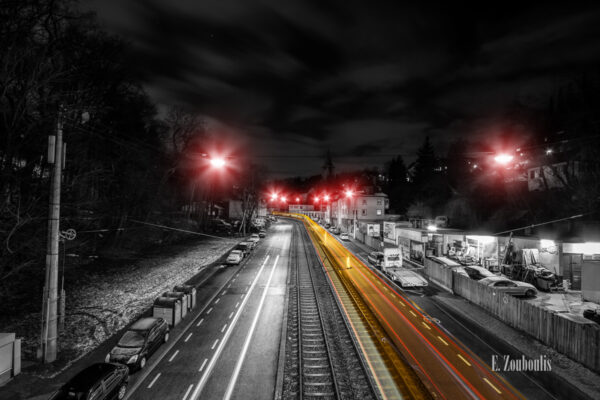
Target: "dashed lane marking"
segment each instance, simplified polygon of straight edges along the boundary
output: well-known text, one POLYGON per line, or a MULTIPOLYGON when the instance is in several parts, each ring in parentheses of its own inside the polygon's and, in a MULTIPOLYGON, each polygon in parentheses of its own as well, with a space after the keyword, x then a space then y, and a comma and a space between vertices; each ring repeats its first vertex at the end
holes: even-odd
POLYGON ((158 373, 156 376, 151 382, 148 386, 147 388, 150 389, 154 384, 159 377, 160 377, 161 373, 158 373))
POLYGON ((200 319, 200 320, 196 325, 197 327, 201 325, 204 320, 205 319, 200 319))
POLYGON ((458 354, 457 355, 466 365, 471 366, 471 365, 462 355, 458 354))
POLYGON ((213 303, 216 304, 220 301, 220 298, 216 299, 217 300, 213 303))
POLYGON ((221 332, 222 333, 223 333, 227 326, 227 324, 226 324, 222 327, 221 332))
POLYGON ((486 378, 485 377, 483 378, 486 382, 487 383, 499 394, 502 394, 502 392, 486 378))
POLYGON ((193 334, 194 333, 190 333, 186 338, 184 341, 185 342, 187 342, 193 334))
POLYGON ((441 336, 437 336, 439 340, 447 346, 448 346, 448 344, 441 336))
POLYGON ((168 361, 171 362, 176 356, 179 352, 179 350, 177 350, 170 358, 168 361))
POLYGON ((429 325, 424 322, 422 322, 423 326, 427 329, 430 330, 432 329, 428 326, 429 325))
POLYGON ((408 311, 415 317, 417 317, 417 315, 411 310, 408 311))
POLYGON ((236 309, 238 307, 240 303, 238 301, 235 306, 236 309))
POLYGON ((182 400, 186 400, 188 395, 189 395, 190 392, 194 385, 192 383, 188 388, 184 395, 182 400))
POLYGON ((211 347, 211 350, 215 350, 214 349, 218 343, 219 342, 219 338, 218 340, 217 338, 211 347))
POLYGON ((229 319, 231 319, 233 317, 234 313, 235 312, 231 312, 228 318, 229 319))
POLYGON ((208 309, 206 313, 206 315, 210 314, 210 313, 213 309, 213 307, 212 307, 208 309))
POLYGON ((203 372, 201 371, 203 370, 205 366, 208 361, 208 359, 204 359, 203 363, 202 364, 199 369, 199 372, 203 372))

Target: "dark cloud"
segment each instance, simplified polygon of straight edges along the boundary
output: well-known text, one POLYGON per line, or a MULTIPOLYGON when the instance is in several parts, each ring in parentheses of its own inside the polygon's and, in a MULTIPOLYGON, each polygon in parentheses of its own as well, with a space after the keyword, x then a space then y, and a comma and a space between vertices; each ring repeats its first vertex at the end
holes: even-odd
MULTIPOLYGON (((178 104, 211 116, 247 135, 255 153, 265 155, 304 154, 316 156, 295 164, 299 173, 318 173, 322 162, 318 157, 328 147, 337 155, 336 164, 343 168, 383 165, 388 153, 412 155, 427 134, 441 146, 464 133, 465 121, 498 110, 516 101, 539 103, 563 81, 574 74, 596 70, 600 62, 600 7, 593 2, 555 5, 547 2, 483 2, 479 4, 450 2, 442 5, 426 1, 410 5, 397 1, 329 0, 175 0, 164 2, 156 0, 132 3, 115 0, 87 0, 83 6, 96 10, 110 29, 126 37, 135 46, 131 58, 155 100, 163 106, 178 104)), ((264 161, 279 174, 286 175, 293 166, 282 158, 268 158, 264 161)))

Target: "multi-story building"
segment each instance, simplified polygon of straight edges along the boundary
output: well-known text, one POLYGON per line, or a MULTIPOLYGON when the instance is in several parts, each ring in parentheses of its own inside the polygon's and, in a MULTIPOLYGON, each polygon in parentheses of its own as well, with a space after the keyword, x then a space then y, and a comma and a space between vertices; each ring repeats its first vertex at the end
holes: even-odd
POLYGON ((389 207, 389 200, 387 194, 381 193, 376 193, 372 194, 357 194, 351 197, 343 197, 332 203, 331 210, 332 220, 343 229, 349 232, 353 230, 354 223, 361 221, 379 221, 383 220, 385 216, 385 212, 389 207))

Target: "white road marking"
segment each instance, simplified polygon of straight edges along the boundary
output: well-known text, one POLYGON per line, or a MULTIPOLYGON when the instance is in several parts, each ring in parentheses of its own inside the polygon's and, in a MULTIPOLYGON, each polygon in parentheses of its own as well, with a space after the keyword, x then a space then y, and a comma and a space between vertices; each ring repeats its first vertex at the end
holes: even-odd
POLYGON ((171 362, 179 352, 179 350, 177 350, 170 358, 168 361, 171 362))
POLYGON ((189 334, 184 341, 185 342, 187 342, 193 334, 193 332, 189 334))
POLYGON ((186 400, 188 395, 193 387, 194 386, 193 384, 189 386, 182 400, 186 400))
POLYGON ((226 392, 223 398, 227 400, 231 398, 235 386, 243 363, 251 340, 263 307, 267 292, 270 286, 277 263, 279 259, 279 254, 275 260, 266 285, 265 287, 256 313, 249 332, 247 335, 243 348, 231 378, 226 392))
POLYGON ((205 319, 201 319, 197 324, 196 327, 197 325, 197 327, 201 325, 204 320, 205 319))
POLYGON ((234 312, 231 312, 228 318, 229 319, 231 319, 234 314, 234 312))
POLYGON ((212 346, 211 345, 211 350, 213 350, 215 348, 219 341, 219 339, 216 339, 212 346))
POLYGON ((206 313, 206 315, 210 314, 210 313, 213 309, 213 307, 212 307, 208 309, 206 313))
POLYGON ((221 332, 221 333, 224 332, 225 328, 226 330, 227 324, 226 324, 222 327, 221 332))
POLYGON ((219 299, 218 297, 214 303, 215 304, 216 304, 220 301, 220 297, 219 299))
POLYGON ((238 307, 240 303, 238 301, 235 306, 236 309, 238 307))
POLYGON ((161 374, 162 373, 158 373, 156 376, 151 382, 148 386, 147 388, 150 389, 159 377, 161 374))
POLYGON ((233 282, 231 283, 235 282, 236 278, 233 278, 231 282, 233 282))
MULTIPOLYGON (((241 314, 241 312, 244 308, 247 301, 248 296, 243 302, 241 307, 237 310, 232 322, 227 330, 221 343, 210 360, 205 371, 202 375, 190 399, 194 400, 198 398, 200 393, 203 389, 215 365, 218 358, 223 350, 237 323, 241 314)), ((259 271, 262 271, 268 261, 270 256, 268 254, 259 271)), ((253 290, 261 274, 254 279, 250 292, 253 290)))
POLYGON ((227 290, 224 290, 221 295, 222 296, 226 294, 227 290))
POLYGON ((204 360, 200 368, 199 367, 199 372, 203 372, 202 371, 208 360, 209 359, 204 359, 204 360))

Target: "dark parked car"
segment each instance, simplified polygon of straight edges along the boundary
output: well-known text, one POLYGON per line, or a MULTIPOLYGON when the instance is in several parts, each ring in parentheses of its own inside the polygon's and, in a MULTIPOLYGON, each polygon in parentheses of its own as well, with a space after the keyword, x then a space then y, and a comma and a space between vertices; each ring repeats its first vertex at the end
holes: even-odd
POLYGON ((129 375, 128 368, 120 364, 104 363, 98 363, 90 366, 80 372, 76 375, 51 396, 49 400, 112 400, 114 399, 123 400, 126 394, 129 375))
POLYGON ((266 236, 266 231, 263 229, 261 229, 258 234, 259 236, 259 238, 265 238, 266 236))
POLYGON ((245 256, 249 255, 250 253, 253 249, 253 243, 247 242, 241 242, 232 250, 241 250, 245 256))
POLYGON ((139 369, 143 369, 149 356, 156 351, 161 344, 168 341, 169 335, 169 328, 167 322, 161 318, 142 318, 133 324, 123 335, 117 344, 106 357, 106 362, 115 362, 126 365, 133 371, 139 369))

